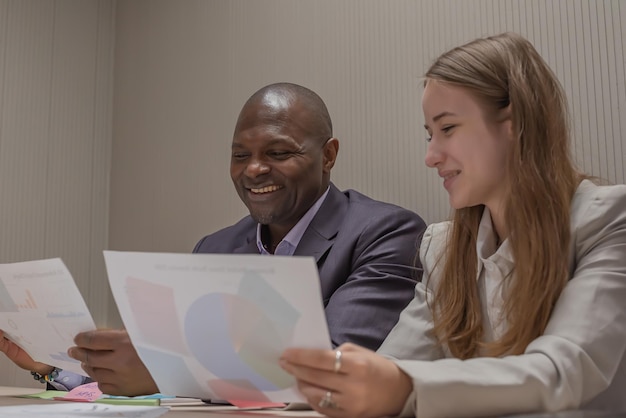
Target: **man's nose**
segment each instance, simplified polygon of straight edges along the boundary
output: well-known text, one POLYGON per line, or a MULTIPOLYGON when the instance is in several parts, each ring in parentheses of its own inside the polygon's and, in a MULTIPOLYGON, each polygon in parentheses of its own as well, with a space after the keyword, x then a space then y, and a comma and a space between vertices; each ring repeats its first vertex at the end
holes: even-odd
POLYGON ((249 162, 249 163, 246 167, 245 174, 249 177, 254 178, 261 175, 269 173, 270 169, 269 165, 265 163, 261 160, 254 160, 249 162))

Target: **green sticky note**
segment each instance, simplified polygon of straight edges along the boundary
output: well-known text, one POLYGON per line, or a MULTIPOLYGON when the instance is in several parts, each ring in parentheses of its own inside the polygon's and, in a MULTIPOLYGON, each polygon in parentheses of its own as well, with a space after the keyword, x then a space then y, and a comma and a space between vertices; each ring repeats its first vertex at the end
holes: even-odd
POLYGON ((19 395, 19 397, 30 398, 48 399, 52 399, 56 397, 60 397, 64 396, 68 393, 64 391, 52 390, 47 390, 45 391, 33 394, 19 395))
POLYGON ((112 404, 123 405, 151 406, 160 406, 160 399, 156 398, 144 398, 140 399, 132 398, 119 398, 103 397, 105 398, 100 398, 94 401, 96 403, 112 404))

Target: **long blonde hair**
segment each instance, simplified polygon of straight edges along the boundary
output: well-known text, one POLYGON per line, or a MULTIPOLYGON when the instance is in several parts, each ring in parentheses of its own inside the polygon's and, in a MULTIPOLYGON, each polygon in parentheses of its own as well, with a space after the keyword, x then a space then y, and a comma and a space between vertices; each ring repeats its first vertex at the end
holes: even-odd
POLYGON ((481 342, 483 332, 480 301, 476 284, 477 268, 476 240, 478 228, 484 207, 480 206, 465 208, 455 211, 442 268, 442 276, 433 298, 434 332, 441 344, 447 345, 453 355, 462 359, 474 357, 484 350, 488 355, 521 354, 529 343, 543 333, 557 299, 568 280, 568 258, 570 239, 570 210, 571 200, 581 177, 572 163, 569 147, 569 125, 567 105, 564 92, 555 75, 530 43, 518 34, 506 33, 495 36, 479 39, 446 52, 438 58, 426 73, 426 80, 436 80, 467 89, 486 109, 486 114, 509 106, 515 142, 509 157, 505 211, 505 221, 510 232, 508 237, 515 261, 514 271, 509 280, 503 311, 508 328, 502 337, 488 344, 481 342))

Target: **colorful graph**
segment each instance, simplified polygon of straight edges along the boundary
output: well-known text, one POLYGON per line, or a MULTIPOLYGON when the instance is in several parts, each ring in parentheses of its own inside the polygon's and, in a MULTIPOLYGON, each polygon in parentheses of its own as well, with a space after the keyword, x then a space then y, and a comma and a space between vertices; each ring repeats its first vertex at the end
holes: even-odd
MULTIPOLYGON (((294 384, 294 379, 278 366, 278 358, 290 339, 299 316, 298 312, 259 275, 254 273, 248 273, 242 278, 238 294, 212 293, 201 296, 190 306, 185 317, 185 333, 188 345, 197 360, 209 371, 231 385, 247 391, 255 388, 260 391, 270 392, 284 389, 294 384)), ((219 385, 214 382, 211 386, 215 390, 219 385)))
MULTIPOLYGON (((174 289, 168 286, 128 276, 125 281, 127 295, 138 329, 146 340, 163 350, 187 354, 187 350, 181 349, 180 339, 171 337, 178 335, 183 336, 188 348, 199 363, 218 378, 206 382, 212 391, 226 399, 235 392, 243 398, 251 400, 267 400, 261 392, 271 392, 286 389, 294 384, 294 378, 281 369, 277 360, 292 337, 300 313, 269 285, 261 275, 247 272, 241 278, 237 294, 223 293, 205 293, 199 289, 200 295, 189 306, 183 318, 183 330, 179 328, 176 314, 174 289)), ((140 352, 146 351, 148 347, 137 347, 140 352)))
POLYGON ((15 312, 27 310, 36 310, 39 308, 31 292, 28 288, 24 289, 24 296, 22 300, 18 302, 15 297, 10 294, 7 288, 4 283, 0 280, 0 312, 15 312))
POLYGON ((17 303, 17 307, 21 310, 30 309, 37 309, 38 307, 30 291, 31 290, 26 289, 25 291, 26 295, 25 301, 21 303, 17 303))

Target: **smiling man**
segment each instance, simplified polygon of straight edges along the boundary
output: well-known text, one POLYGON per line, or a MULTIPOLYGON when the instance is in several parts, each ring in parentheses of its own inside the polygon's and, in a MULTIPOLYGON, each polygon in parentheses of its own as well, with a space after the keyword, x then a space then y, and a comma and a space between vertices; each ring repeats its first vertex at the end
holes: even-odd
MULTIPOLYGON (((324 102, 311 90, 295 84, 279 83, 260 88, 244 105, 237 120, 233 138, 230 172, 235 188, 251 214, 235 224, 205 237, 194 248, 195 253, 245 253, 313 256, 317 264, 326 316, 333 345, 351 342, 376 350, 398 319, 399 313, 413 297, 415 284, 421 277, 421 267, 415 264, 417 247, 426 224, 417 214, 397 206, 373 200, 353 190, 339 191, 330 181, 330 174, 337 157, 339 142, 333 136, 331 120, 324 102)), ((77 346, 70 349, 68 354, 82 362, 83 367, 105 393, 116 395, 137 395, 157 392, 156 384, 134 350, 126 332, 122 330, 99 330, 79 334, 75 339, 77 346)))
POLYGON ((195 247, 194 252, 209 253, 249 253, 314 256, 318 267, 326 315, 333 344, 338 345, 347 341, 360 343, 375 350, 396 322, 400 311, 412 297, 416 282, 421 276, 421 269, 414 265, 418 241, 425 227, 423 220, 414 213, 394 205, 373 200, 353 190, 339 191, 329 180, 339 149, 339 140, 333 137, 331 118, 323 101, 316 93, 302 86, 286 83, 265 86, 250 97, 241 110, 233 135, 230 171, 235 188, 251 214, 236 224, 205 237, 195 247))

